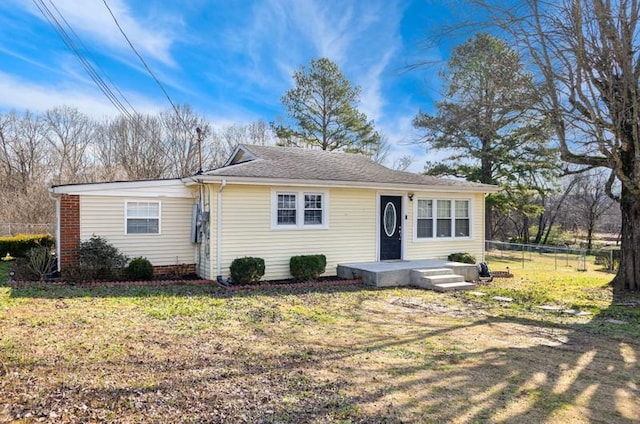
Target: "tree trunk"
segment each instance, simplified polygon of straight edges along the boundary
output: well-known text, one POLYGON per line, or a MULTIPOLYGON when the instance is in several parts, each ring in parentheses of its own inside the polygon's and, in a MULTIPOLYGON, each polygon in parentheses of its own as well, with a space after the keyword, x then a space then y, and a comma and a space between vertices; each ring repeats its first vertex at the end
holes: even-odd
POLYGON ((493 214, 491 202, 487 199, 485 199, 485 240, 493 240, 493 214))
POLYGON ((544 213, 543 213, 539 215, 538 223, 538 227, 534 240, 534 244, 540 244, 542 237, 546 227, 546 219, 544 219, 544 213))
POLYGON ((529 227, 530 224, 528 215, 524 215, 523 218, 522 240, 522 243, 527 244, 529 244, 530 240, 529 227))
POLYGON ((637 248, 640 246, 640 200, 636 199, 627 190, 623 188, 620 204, 622 218, 621 235, 620 263, 618 272, 612 283, 615 292, 619 292, 625 290, 640 290, 640 249, 637 248))

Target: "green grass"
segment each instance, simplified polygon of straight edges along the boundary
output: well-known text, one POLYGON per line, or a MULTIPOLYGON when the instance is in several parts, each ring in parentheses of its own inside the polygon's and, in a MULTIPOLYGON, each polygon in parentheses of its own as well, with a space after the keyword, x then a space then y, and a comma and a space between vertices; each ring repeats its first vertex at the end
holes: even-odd
POLYGON ((640 420, 639 370, 640 344, 640 315, 635 307, 612 306, 612 292, 606 281, 612 276, 591 269, 585 272, 549 269, 550 263, 524 270, 503 259, 489 262, 492 269, 512 268, 513 279, 499 279, 477 290, 515 298, 507 305, 463 293, 438 293, 410 288, 384 289, 341 287, 314 289, 273 289, 231 294, 213 286, 89 288, 65 286, 44 286, 20 289, 0 288, 0 422, 50 419, 52 411, 61 422, 87 422, 117 420, 129 422, 392 422, 570 422, 586 415, 590 420, 613 423, 640 420), (595 314, 590 317, 574 317, 541 311, 534 306, 543 304, 576 305, 595 314), (624 326, 606 322, 607 317, 629 321, 624 326))

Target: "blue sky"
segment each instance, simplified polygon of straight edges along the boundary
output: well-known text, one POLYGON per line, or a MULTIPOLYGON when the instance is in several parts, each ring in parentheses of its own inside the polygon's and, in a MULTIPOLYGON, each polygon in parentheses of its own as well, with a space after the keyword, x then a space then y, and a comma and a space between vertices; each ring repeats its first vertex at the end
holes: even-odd
MULTIPOLYGON (((360 107, 393 145, 389 163, 406 153, 416 157, 410 170, 421 171, 426 159, 425 148, 409 144, 418 137, 410 122, 419 109, 430 110, 439 96, 440 86, 435 67, 409 71, 406 66, 421 60, 439 61, 448 56, 447 47, 425 49, 424 42, 428 33, 443 23, 455 19, 456 9, 441 1, 415 0, 353 0, 269 0, 259 1, 237 0, 216 1, 208 0, 107 0, 127 35, 161 81, 175 103, 188 104, 217 126, 260 120, 269 122, 285 116, 279 99, 291 85, 292 72, 313 58, 327 57, 338 64, 348 79, 362 88, 360 107)), ((87 75, 74 55, 66 47, 30 0, 3 0, 0 10, 0 110, 41 111, 58 105, 71 105, 95 118, 118 113, 87 75)), ((54 4, 82 41, 84 54, 112 80, 138 112, 153 112, 171 107, 164 95, 146 71, 118 30, 102 0, 43 0, 51 8, 54 4)))

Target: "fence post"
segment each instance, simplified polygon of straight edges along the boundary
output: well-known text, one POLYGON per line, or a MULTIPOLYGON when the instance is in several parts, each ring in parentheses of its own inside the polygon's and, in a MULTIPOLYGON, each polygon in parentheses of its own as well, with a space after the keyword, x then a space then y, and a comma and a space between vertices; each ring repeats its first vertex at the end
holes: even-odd
POLYGON ((613 249, 610 249, 610 272, 613 272, 614 267, 613 266, 613 249))
POLYGON ((557 248, 554 248, 554 268, 557 272, 557 248))

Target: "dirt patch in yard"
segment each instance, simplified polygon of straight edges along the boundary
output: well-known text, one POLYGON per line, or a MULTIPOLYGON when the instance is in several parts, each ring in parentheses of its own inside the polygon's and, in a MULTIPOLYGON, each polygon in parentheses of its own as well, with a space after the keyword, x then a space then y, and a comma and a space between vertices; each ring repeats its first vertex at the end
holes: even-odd
POLYGON ((0 379, 0 422, 250 422, 277 423, 482 422, 627 422, 640 419, 640 346, 636 338, 609 332, 608 324, 568 317, 557 323, 546 313, 514 314, 507 308, 481 306, 454 295, 407 289, 376 290, 359 287, 332 287, 310 291, 269 290, 231 295, 195 287, 131 289, 120 293, 76 288, 49 288, 47 293, 3 288, 0 297, 0 359, 7 371, 0 379))

